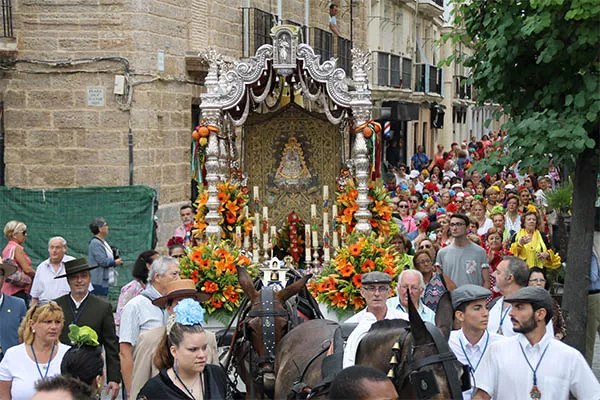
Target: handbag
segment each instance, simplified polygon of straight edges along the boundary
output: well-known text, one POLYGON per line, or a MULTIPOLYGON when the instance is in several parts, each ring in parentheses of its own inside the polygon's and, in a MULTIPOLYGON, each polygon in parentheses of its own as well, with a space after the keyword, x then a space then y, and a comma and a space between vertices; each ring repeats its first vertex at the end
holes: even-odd
POLYGON ((24 272, 18 263, 14 259, 15 246, 10 251, 9 257, 3 259, 3 263, 11 264, 17 267, 16 271, 6 277, 5 281, 16 287, 26 287, 32 283, 32 278, 24 272))

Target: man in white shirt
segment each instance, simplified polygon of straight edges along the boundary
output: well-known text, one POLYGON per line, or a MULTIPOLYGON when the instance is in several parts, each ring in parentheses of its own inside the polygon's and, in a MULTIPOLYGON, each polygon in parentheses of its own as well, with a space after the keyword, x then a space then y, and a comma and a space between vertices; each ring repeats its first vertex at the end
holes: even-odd
MULTIPOLYGON (((404 270, 399 277, 397 287, 397 293, 404 294, 409 290, 412 301, 423 321, 429 322, 435 325, 435 312, 425 305, 422 300, 422 297, 426 286, 421 272, 417 270, 404 270)), ((394 308, 403 312, 404 313, 408 313, 408 297, 404 295, 402 297, 396 296, 389 298, 386 303, 389 308, 394 308)))
POLYGON ((550 294, 543 288, 531 286, 523 288, 506 297, 506 302, 513 304, 509 313, 516 335, 500 342, 493 343, 481 360, 481 364, 475 373, 476 391, 472 400, 488 400, 492 397, 497 400, 536 399, 568 400, 571 393, 576 399, 596 400, 600 399, 600 384, 581 353, 560 341, 554 339, 554 335, 546 331, 546 324, 552 320, 553 304, 550 294))
POLYGON ((386 299, 389 297, 391 278, 388 274, 377 271, 364 274, 361 280, 362 284, 360 291, 367 305, 366 308, 347 320, 346 323, 358 323, 357 327, 354 329, 348 338, 344 351, 343 364, 344 369, 355 364, 356 353, 360 341, 368 331, 373 323, 385 319, 403 319, 408 321, 408 314, 399 310, 386 306, 386 299))
POLYGON ((167 294, 169 282, 180 279, 180 271, 177 259, 167 256, 162 256, 155 260, 150 267, 147 286, 145 290, 128 302, 124 308, 121 319, 120 338, 119 337, 121 366, 123 381, 128 394, 131 386, 133 367, 133 354, 134 348, 141 333, 167 324, 168 314, 165 309, 152 304, 153 301, 167 294))
MULTIPOLYGON (((67 250, 67 241, 61 236, 51 237, 48 243, 49 258, 39 264, 36 270, 35 278, 32 285, 30 294, 32 297, 31 307, 35 305, 39 302, 45 303, 67 294, 71 291, 66 277, 55 279, 57 276, 65 274, 65 262, 73 260, 75 258, 66 254, 67 250)), ((94 289, 90 283, 90 292, 94 289)))
MULTIPOLYGON (((448 343, 458 360, 464 365, 468 365, 470 369, 471 383, 472 388, 475 388, 474 374, 479 367, 482 357, 488 350, 490 345, 500 340, 506 340, 503 336, 487 331, 488 313, 486 302, 487 298, 492 294, 490 290, 476 285, 466 284, 454 290, 451 295, 452 299, 452 305, 455 312, 455 319, 461 323, 462 329, 451 331, 448 343)), ((471 400, 473 390, 471 389, 463 392, 463 400, 471 400)))
MULTIPOLYGON (((509 314, 512 306, 508 302, 504 302, 504 298, 527 286, 529 275, 529 269, 525 261, 517 257, 511 256, 506 256, 498 265, 495 272, 493 272, 496 279, 496 285, 497 289, 503 296, 498 298, 490 304, 491 306, 489 315, 488 330, 508 337, 516 335, 513 329, 513 325, 510 319, 509 314)), ((554 333, 552 321, 550 321, 546 329, 553 335, 554 333)))

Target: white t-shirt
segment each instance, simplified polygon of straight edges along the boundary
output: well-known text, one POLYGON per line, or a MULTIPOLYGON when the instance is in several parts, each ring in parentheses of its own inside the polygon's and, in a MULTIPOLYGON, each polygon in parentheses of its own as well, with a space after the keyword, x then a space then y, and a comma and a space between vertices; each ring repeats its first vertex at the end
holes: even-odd
MULTIPOLYGON (((64 275, 65 271, 64 263, 76 259, 73 257, 68 255, 64 255, 59 270, 55 272, 48 259, 42 262, 36 269, 35 278, 32 285, 30 295, 34 298, 38 298, 42 303, 56 299, 71 292, 66 277, 55 279, 56 276, 64 275)), ((90 283, 89 291, 93 291, 93 285, 90 283)))
MULTIPOLYGON (((35 362, 27 355, 25 344, 21 344, 7 349, 4 357, 0 363, 0 381, 12 381, 11 388, 11 394, 12 400, 28 400, 34 395, 35 391, 34 384, 43 377, 41 377, 35 362)), ((57 349, 57 353, 49 364, 38 364, 42 374, 49 378, 61 374, 60 367, 64 356, 70 347, 59 342, 57 349)))
MULTIPOLYGON (((513 336, 518 334, 513 330, 513 326, 509 314, 512 306, 508 305, 508 307, 504 308, 504 298, 502 295, 496 302, 489 312, 488 323, 488 331, 500 334, 507 337, 513 336), (499 331, 500 325, 502 328, 501 332, 499 331)), ((551 318, 546 327, 547 332, 552 336, 554 336, 553 322, 551 318)))
POLYGON ((533 373, 528 365, 523 352, 525 353, 529 362, 535 368, 547 347, 536 373, 537 379, 537 386, 543 400, 568 400, 570 392, 576 399, 595 400, 600 400, 600 384, 580 352, 556 339, 547 332, 541 341, 532 346, 524 335, 520 334, 512 337, 504 341, 493 343, 482 359, 481 364, 475 374, 476 387, 484 391, 497 400, 509 400, 530 399, 530 392, 533 386, 533 373))
POLYGON ((489 229, 493 227, 493 221, 489 218, 486 217, 484 222, 483 225, 478 228, 477 233, 477 234, 481 236, 486 235, 489 229))

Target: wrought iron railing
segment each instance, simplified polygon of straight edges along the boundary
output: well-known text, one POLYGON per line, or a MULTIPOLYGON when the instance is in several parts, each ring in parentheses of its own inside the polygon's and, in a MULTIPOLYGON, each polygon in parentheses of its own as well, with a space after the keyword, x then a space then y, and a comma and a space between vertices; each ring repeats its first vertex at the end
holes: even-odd
POLYGON ((3 37, 8 38, 14 38, 13 30, 12 9, 12 4, 11 0, 1 0, 2 17, 3 25, 3 37))

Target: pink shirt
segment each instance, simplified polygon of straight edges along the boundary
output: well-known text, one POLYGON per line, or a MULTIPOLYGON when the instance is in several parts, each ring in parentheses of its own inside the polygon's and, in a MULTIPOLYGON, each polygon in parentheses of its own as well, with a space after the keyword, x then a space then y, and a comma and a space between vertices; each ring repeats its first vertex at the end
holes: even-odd
MULTIPOLYGON (((18 247, 22 249, 25 257, 31 266, 31 261, 29 257, 25 252, 23 247, 16 242, 11 240, 8 243, 2 252, 2 259, 4 260, 10 257, 14 253, 12 249, 18 247)), ((16 293, 23 291, 29 293, 31 288, 31 284, 25 287, 18 287, 11 284, 5 281, 2 287, 2 292, 8 295, 13 295, 16 293)), ((16 260, 12 260, 16 264, 18 264, 16 260)))

